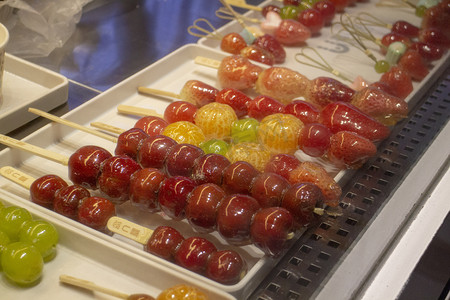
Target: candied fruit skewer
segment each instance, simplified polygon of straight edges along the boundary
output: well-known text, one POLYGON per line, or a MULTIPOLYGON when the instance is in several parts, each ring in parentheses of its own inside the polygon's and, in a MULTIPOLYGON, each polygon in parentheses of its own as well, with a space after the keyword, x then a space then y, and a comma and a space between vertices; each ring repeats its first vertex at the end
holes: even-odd
POLYGON ((240 255, 236 251, 230 250, 224 250, 233 255, 233 260, 219 260, 211 259, 212 256, 219 251, 209 240, 199 237, 193 237, 185 238, 174 228, 167 226, 160 226, 153 230, 119 217, 111 217, 108 222, 108 228, 113 232, 123 236, 143 245, 145 251, 165 259, 189 270, 206 276, 223 284, 233 284, 238 282, 245 276, 247 269, 246 263, 240 255))
POLYGON ((155 111, 156 110, 146 108, 130 106, 128 105, 118 105, 117 107, 117 111, 122 114, 127 114, 139 116, 143 117, 148 116, 155 116, 163 118, 163 116, 155 111))
POLYGON ((115 205, 107 199, 104 198, 91 196, 88 190, 80 186, 76 185, 69 186, 63 179, 56 175, 44 175, 37 179, 8 165, 0 169, 0 174, 7 179, 30 191, 30 197, 32 202, 52 210, 59 214, 77 221, 84 225, 101 232, 108 233, 106 226, 108 219, 116 214, 115 205))

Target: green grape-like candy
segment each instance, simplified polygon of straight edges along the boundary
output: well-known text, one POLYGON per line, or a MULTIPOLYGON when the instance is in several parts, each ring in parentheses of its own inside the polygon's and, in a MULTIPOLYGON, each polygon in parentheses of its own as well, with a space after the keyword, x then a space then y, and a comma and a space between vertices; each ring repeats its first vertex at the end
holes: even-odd
POLYGON ((292 19, 296 20, 300 11, 301 11, 299 7, 291 5, 285 5, 287 6, 283 6, 280 10, 280 15, 281 19, 292 19))
MULTIPOLYGON (((1 259, 2 253, 6 247, 7 245, 11 243, 11 241, 6 233, 2 231, 0 231, 0 263, 1 261, 1 259)), ((0 264, 0 270, 2 269, 1 267, 1 262, 0 264)))
POLYGON ((385 60, 378 60, 375 65, 375 71, 380 74, 388 71, 390 67, 389 63, 385 60))
POLYGON ((4 231, 9 237, 13 241, 18 241, 19 237, 18 236, 20 230, 23 223, 27 221, 32 220, 32 216, 29 211, 24 208, 15 206, 4 207, 0 212, 0 230, 4 231))
POLYGON ((31 285, 37 282, 41 277, 44 265, 43 259, 38 249, 33 245, 22 242, 16 242, 8 244, 2 254, 1 263, 5 276, 10 280, 20 285, 31 285))
POLYGON ((56 246, 58 242, 59 238, 58 232, 54 225, 44 220, 31 220, 25 222, 22 227, 19 233, 19 241, 26 243, 32 244, 37 247, 41 254, 45 262, 52 260, 56 254, 56 246))
POLYGON ((209 140, 204 142, 200 144, 200 148, 206 153, 204 154, 214 153, 222 155, 225 155, 228 151, 230 147, 230 145, 226 142, 222 140, 218 139, 211 139, 209 140))
POLYGON ((258 143, 258 133, 257 135, 259 125, 259 121, 253 118, 245 118, 236 121, 232 123, 231 130, 231 137, 234 144, 243 142, 258 143))

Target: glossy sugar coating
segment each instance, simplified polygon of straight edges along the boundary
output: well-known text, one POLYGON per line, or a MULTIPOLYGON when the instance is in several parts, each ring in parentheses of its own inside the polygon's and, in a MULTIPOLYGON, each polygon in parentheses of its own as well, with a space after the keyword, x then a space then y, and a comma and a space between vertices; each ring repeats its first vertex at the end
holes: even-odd
POLYGON ((309 79, 301 74, 288 68, 280 67, 271 67, 261 72, 255 84, 256 91, 260 94, 271 97, 285 104, 286 104, 296 98, 305 97, 310 88, 311 83, 309 79))
POLYGON ((163 291, 158 295, 157 300, 175 300, 173 299, 182 300, 206 300, 209 298, 203 292, 196 288, 185 284, 180 284, 175 286, 174 286, 163 291))
POLYGON ((242 142, 243 143, 233 144, 227 154, 227 158, 233 163, 237 161, 244 161, 249 163, 255 167, 258 171, 263 171, 270 158, 271 154, 270 152, 266 150, 258 143, 242 142))
POLYGON ((260 143, 268 150, 273 153, 283 153, 292 154, 298 149, 298 137, 304 125, 298 118, 292 115, 279 113, 266 116, 261 122, 258 129, 258 135, 260 143))
POLYGON ((195 118, 195 124, 203 131, 204 135, 208 138, 212 138, 221 139, 229 137, 231 134, 231 127, 233 122, 237 120, 237 117, 235 112, 229 105, 215 102, 206 105, 200 108, 197 112, 195 118))
POLYGON ((205 140, 205 136, 201 128, 190 122, 186 121, 179 121, 168 125, 164 130, 162 134, 171 138, 178 143, 184 143, 193 145, 198 146, 205 140))

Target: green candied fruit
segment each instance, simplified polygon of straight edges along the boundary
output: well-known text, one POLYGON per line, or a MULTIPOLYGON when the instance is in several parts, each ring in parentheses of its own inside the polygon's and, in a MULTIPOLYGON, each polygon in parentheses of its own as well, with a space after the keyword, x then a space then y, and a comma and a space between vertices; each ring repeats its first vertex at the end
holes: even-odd
MULTIPOLYGON (((0 263, 1 261, 1 259, 2 253, 4 249, 5 249, 7 245, 11 243, 11 241, 7 234, 5 232, 1 231, 0 232, 0 263)), ((2 269, 1 267, 1 263, 0 264, 0 270, 2 269)))
POLYGON ((225 155, 228 151, 230 147, 230 145, 226 142, 222 140, 218 139, 211 139, 200 144, 200 148, 206 153, 204 154, 213 153, 219 154, 221 155, 225 155))
POLYGON ((0 230, 4 231, 12 241, 18 241, 19 237, 19 232, 24 222, 32 220, 32 217, 28 210, 24 208, 15 206, 4 207, 0 212, 0 230))
POLYGON ((389 63, 385 60, 380 60, 376 62, 375 67, 375 71, 378 73, 384 73, 388 71, 390 67, 389 63))
POLYGON ((59 235, 57 230, 54 225, 47 221, 43 220, 29 220, 24 223, 19 233, 19 241, 26 243, 32 244, 37 247, 43 258, 44 262, 48 262, 54 258, 56 254, 56 246, 59 240, 59 235))
POLYGON ((301 11, 299 7, 291 5, 285 5, 287 6, 283 6, 280 10, 280 15, 281 19, 292 19, 296 20, 300 11, 301 11))
POLYGON ((247 142, 258 143, 258 133, 259 121, 253 118, 245 118, 233 122, 231 128, 231 134, 232 142, 235 144, 243 142, 247 142))

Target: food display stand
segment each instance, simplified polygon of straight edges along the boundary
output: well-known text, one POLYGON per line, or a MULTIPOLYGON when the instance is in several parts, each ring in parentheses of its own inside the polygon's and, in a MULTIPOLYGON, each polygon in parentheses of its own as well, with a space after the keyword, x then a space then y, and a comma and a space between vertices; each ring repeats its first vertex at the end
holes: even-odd
MULTIPOLYGON (((213 299, 396 299, 404 296, 416 267, 438 237, 449 234, 438 230, 447 227, 450 208, 448 182, 450 91, 449 61, 447 52, 433 67, 429 75, 420 83, 414 83, 414 91, 408 98, 409 116, 393 126, 389 137, 377 144, 378 153, 357 170, 347 170, 336 177, 342 188, 342 196, 335 215, 323 215, 319 222, 301 232, 283 256, 276 259, 264 257, 259 250, 246 245, 242 253, 249 263, 249 272, 240 283, 231 286, 221 285, 142 251, 141 247, 123 238, 104 235, 29 202, 28 191, 0 178, 1 197, 8 204, 25 206, 33 215, 54 222, 61 234, 60 253, 45 269, 42 282, 31 288, 18 288, 5 281, 0 283, 7 297, 49 299, 63 293, 64 299, 103 299, 104 295, 70 289, 57 282, 61 271, 74 273, 130 293, 136 291, 156 294, 168 286, 183 282, 202 288, 213 299)), ((162 114, 168 102, 164 99, 139 95, 136 87, 147 86, 178 92, 187 80, 197 78, 216 86, 216 70, 194 63, 197 56, 221 61, 227 54, 220 50, 219 41, 208 37, 201 38, 189 34, 187 28, 201 17, 211 22, 212 30, 221 34, 243 30, 239 21, 219 18, 215 12, 223 5, 218 1, 195 0, 185 1, 106 1, 96 0, 86 5, 73 35, 62 47, 56 49, 47 57, 10 58, 6 66, 7 78, 14 88, 28 80, 49 90, 31 100, 37 103, 24 104, 32 108, 36 104, 53 114, 83 125, 98 121, 124 128, 132 127, 137 118, 117 113, 116 107, 121 104, 133 105, 153 109, 162 114), (41 76, 48 76, 50 83, 42 84, 41 76), (34 69, 28 73, 20 70, 25 67, 34 69)), ((17 120, 17 128, 6 132, 8 136, 67 155, 81 145, 93 143, 112 149, 114 144, 42 118, 10 119, 6 121, 17 120)), ((313 36, 306 44, 322 52, 329 63, 345 74, 358 75, 374 82, 379 74, 373 72, 373 63, 357 49, 335 38, 330 26, 325 26, 319 36, 313 36)), ((67 178, 65 167, 21 151, 1 146, 0 166, 14 166, 37 177, 51 171, 67 178)), ((361 1, 346 9, 345 14, 368 12, 391 21, 401 17, 419 22, 409 8, 396 9, 377 8, 375 1, 361 1)), ((318 76, 333 76, 315 68, 302 65, 293 58, 301 47, 288 47, 286 61, 283 66, 295 69, 312 79, 318 76)), ((121 216, 140 222, 142 226, 155 227, 160 222, 170 225, 174 223, 162 218, 148 220, 144 212, 138 212, 125 202, 118 211, 121 216)), ((436 274, 447 274, 447 278, 437 278, 437 288, 428 290, 431 295, 445 296, 449 262, 448 258, 443 260, 436 274)), ((260 18, 260 12, 235 8, 243 16, 260 18)), ((246 4, 262 7, 279 1, 250 1, 246 4)), ((180 227, 184 235, 196 234, 185 221, 180 227)), ((221 247, 229 247, 218 235, 211 235, 221 247)), ((32 85, 26 94, 33 95, 32 85)))

